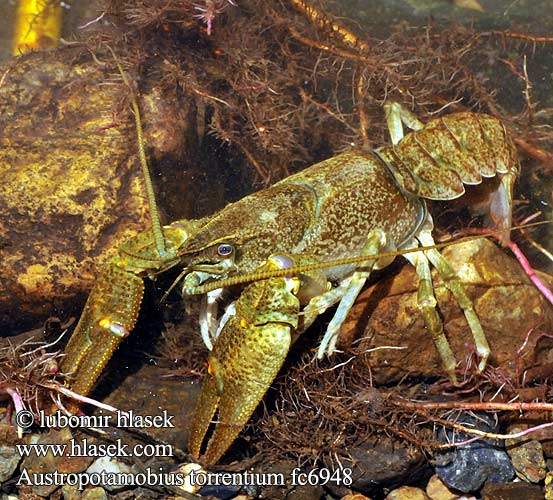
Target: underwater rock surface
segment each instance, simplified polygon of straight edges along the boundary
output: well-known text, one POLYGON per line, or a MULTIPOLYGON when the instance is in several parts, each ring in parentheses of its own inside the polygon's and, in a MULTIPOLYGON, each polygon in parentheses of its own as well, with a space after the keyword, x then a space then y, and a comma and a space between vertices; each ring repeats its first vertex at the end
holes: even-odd
MULTIPOLYGON (((7 63, 0 71, 3 75, 0 90, 0 160, 3 176, 0 186, 0 254, 3 262, 0 280, 0 324, 5 334, 11 329, 13 334, 46 319, 52 313, 67 317, 80 309, 73 301, 90 289, 100 268, 113 254, 123 241, 150 226, 144 183, 137 159, 136 132, 127 102, 129 91, 117 76, 117 71, 111 55, 95 55, 109 62, 101 65, 80 49, 61 50, 24 55, 7 63)), ((186 128, 188 121, 186 106, 176 102, 176 95, 162 95, 154 84, 140 97, 148 152, 151 161, 191 151, 186 128)), ((180 181, 175 173, 171 182, 180 181)))

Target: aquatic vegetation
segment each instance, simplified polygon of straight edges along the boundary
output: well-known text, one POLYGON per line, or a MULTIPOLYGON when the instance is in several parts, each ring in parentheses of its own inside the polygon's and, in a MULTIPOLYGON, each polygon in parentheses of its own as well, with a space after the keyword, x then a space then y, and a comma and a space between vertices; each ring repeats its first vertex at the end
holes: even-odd
POLYGON ((446 30, 431 24, 424 29, 396 25, 387 39, 379 39, 346 20, 337 20, 320 5, 298 0, 272 3, 254 0, 240 2, 237 8, 227 9, 219 15, 217 28, 208 38, 198 27, 193 2, 172 2, 157 0, 146 3, 105 1, 106 11, 125 31, 124 43, 119 42, 117 33, 92 33, 87 41, 93 48, 97 42, 111 43, 132 73, 147 75, 153 60, 148 54, 163 53, 163 65, 156 70, 156 81, 165 89, 177 88, 199 106, 198 132, 200 136, 214 136, 234 154, 241 156, 254 169, 256 182, 268 185, 310 163, 352 148, 373 148, 386 142, 386 128, 380 109, 387 98, 416 106, 417 113, 424 121, 441 106, 457 110, 469 109, 489 113, 515 126, 515 139, 523 135, 529 151, 547 141, 548 132, 528 125, 525 101, 519 104, 518 109, 506 110, 499 105, 497 82, 501 81, 515 93, 527 87, 523 68, 525 44, 532 42, 533 37, 520 38, 514 33, 492 32, 482 33, 465 26, 451 26, 446 30))
POLYGON ((202 4, 198 3, 194 5, 195 10, 199 11, 199 13, 194 15, 194 18, 202 20, 206 25, 207 35, 211 35, 214 17, 221 14, 231 5, 236 7, 236 3, 232 0, 205 0, 202 4))

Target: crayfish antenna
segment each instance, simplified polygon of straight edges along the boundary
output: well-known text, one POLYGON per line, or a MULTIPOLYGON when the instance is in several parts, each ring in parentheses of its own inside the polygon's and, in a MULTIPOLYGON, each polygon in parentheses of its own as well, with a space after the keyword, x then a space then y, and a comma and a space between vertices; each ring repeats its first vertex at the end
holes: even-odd
POLYGON ((130 97, 134 115, 140 164, 145 184, 153 232, 157 250, 160 258, 164 258, 167 254, 165 242, 162 229, 153 186, 145 152, 145 146, 140 111, 134 90, 129 81, 116 55, 112 49, 108 47, 115 61, 123 81, 130 91, 130 97))

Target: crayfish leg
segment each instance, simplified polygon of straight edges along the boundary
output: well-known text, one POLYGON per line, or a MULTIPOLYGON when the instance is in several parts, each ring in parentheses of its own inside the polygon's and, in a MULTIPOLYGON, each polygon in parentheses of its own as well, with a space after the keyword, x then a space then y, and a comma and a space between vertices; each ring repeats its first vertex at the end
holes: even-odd
POLYGON ((510 242, 510 231, 512 224, 512 202, 513 188, 516 177, 517 170, 513 169, 511 172, 501 175, 500 183, 496 191, 491 195, 490 204, 490 215, 496 227, 503 232, 499 236, 500 241, 503 246, 507 246, 510 242))
MULTIPOLYGON (((417 297, 417 304, 426 326, 431 335, 437 350, 440 355, 445 370, 450 380, 454 385, 458 385, 458 380, 455 372, 457 363, 453 352, 445 334, 442 321, 436 309, 437 303, 434 292, 429 262, 425 254, 422 251, 405 254, 404 256, 415 268, 418 276, 419 286, 417 297)), ((417 246, 415 242, 413 246, 417 246)))
POLYGON ((419 130, 424 128, 424 124, 416 117, 417 116, 399 103, 395 102, 391 102, 384 105, 385 114, 389 133, 393 145, 398 144, 404 136, 403 124, 413 130, 419 130))
MULTIPOLYGON (((478 366, 478 372, 481 373, 485 368, 491 351, 480 321, 474 308, 474 304, 468 295, 461 281, 453 269, 436 248, 425 251, 425 254, 441 276, 445 286, 452 293, 464 314, 472 334, 475 343, 476 351, 480 359, 478 366)), ((432 220, 430 217, 424 227, 417 236, 417 238, 423 246, 434 246, 435 244, 431 231, 433 227, 432 220)))
MULTIPOLYGON (((358 265, 358 270, 354 272, 352 276, 343 281, 339 286, 311 300, 304 310, 304 313, 312 316, 313 313, 320 314, 329 307, 339 301, 338 307, 332 319, 329 324, 319 347, 317 355, 318 359, 322 359, 325 354, 331 355, 335 351, 340 329, 361 290, 369 277, 376 261, 368 259, 358 265)), ((378 253, 386 246, 387 238, 385 233, 381 230, 375 230, 370 232, 365 245, 362 251, 362 255, 370 256, 378 253)))

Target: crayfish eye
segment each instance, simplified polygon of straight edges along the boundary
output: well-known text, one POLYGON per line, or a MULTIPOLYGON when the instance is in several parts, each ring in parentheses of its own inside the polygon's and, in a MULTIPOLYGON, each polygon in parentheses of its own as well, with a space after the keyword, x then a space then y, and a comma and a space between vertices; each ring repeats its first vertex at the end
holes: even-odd
POLYGON ((223 257, 227 257, 229 256, 233 253, 234 249, 232 245, 228 244, 220 244, 218 247, 217 251, 218 255, 222 256, 223 257))

